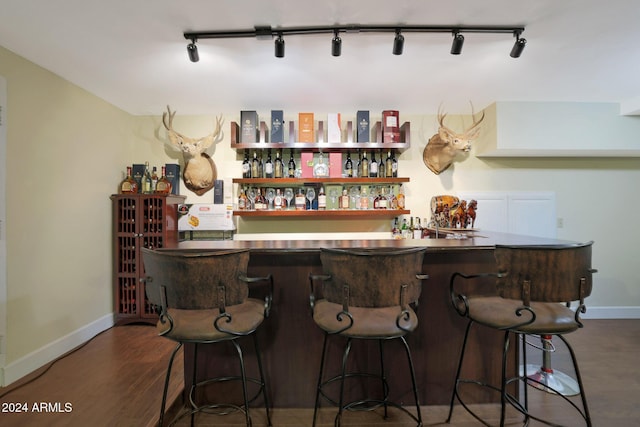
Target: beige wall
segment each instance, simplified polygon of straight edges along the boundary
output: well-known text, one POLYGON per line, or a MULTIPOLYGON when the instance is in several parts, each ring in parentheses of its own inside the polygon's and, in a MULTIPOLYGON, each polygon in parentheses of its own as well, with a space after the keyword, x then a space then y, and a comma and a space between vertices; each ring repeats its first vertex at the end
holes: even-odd
MULTIPOLYGON (((154 117, 134 117, 0 47, 0 72, 7 80, 8 101, 7 194, 7 310, 6 365, 15 364, 34 354, 112 312, 111 265, 111 217, 109 195, 114 193, 126 164, 148 160, 153 166, 175 161, 181 157, 163 145, 165 133, 161 126, 161 111, 154 117)), ((400 156, 401 175, 412 178, 407 187, 407 204, 414 216, 428 217, 427 202, 433 195, 463 191, 554 191, 557 197, 557 216, 564 218, 564 228, 558 230, 558 238, 576 240, 595 240, 594 265, 599 270, 590 307, 640 307, 640 285, 635 266, 640 230, 637 219, 640 208, 637 186, 640 181, 640 159, 479 159, 472 153, 466 160, 455 163, 453 170, 437 176, 428 171, 422 162, 422 150, 427 140, 437 129, 434 115, 401 116, 412 125, 412 147, 400 156)), ((246 230, 268 226, 293 231, 303 231, 385 230, 389 221, 318 222, 300 221, 239 223, 246 230)), ((229 145, 228 122, 239 120, 239 111, 220 111, 225 117, 225 138, 209 151, 217 164, 220 178, 240 176, 240 159, 229 145)), ((180 116, 180 106, 171 106, 178 110, 174 125, 177 130, 189 136, 201 136, 211 132, 215 123, 213 116, 180 116)), ((201 198, 188 193, 188 202, 208 202, 213 197, 209 193, 201 198)), ((486 135, 493 133, 488 126, 486 135)))

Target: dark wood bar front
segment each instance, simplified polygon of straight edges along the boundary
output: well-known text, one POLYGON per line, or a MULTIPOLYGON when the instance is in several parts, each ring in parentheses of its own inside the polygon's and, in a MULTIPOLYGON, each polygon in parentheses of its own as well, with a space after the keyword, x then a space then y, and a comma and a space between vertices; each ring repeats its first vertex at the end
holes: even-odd
MULTIPOLYGON (((494 244, 516 244, 539 245, 563 243, 568 242, 548 239, 492 233, 465 239, 383 240, 228 241, 187 241, 179 243, 181 248, 251 248, 249 275, 273 274, 275 285, 272 313, 258 332, 272 402, 275 407, 296 408, 313 408, 323 338, 323 334, 314 323, 310 313, 308 274, 322 272, 319 251, 322 247, 400 247, 427 246, 422 272, 431 276, 424 282, 418 310, 419 327, 407 337, 413 354, 421 404, 432 405, 449 404, 457 361, 466 322, 451 307, 448 287, 451 274, 456 271, 474 273, 495 271, 494 244)), ((470 339, 467 354, 473 355, 473 362, 468 361, 467 367, 486 374, 488 379, 499 381, 500 355, 503 335, 478 328, 470 339)), ((386 366, 393 400, 412 402, 410 380, 406 368, 405 356, 402 346, 396 342, 389 342, 385 347, 386 366)), ((237 359, 220 354, 221 344, 212 352, 200 351, 201 358, 198 362, 198 378, 204 378, 219 372, 237 372, 237 359)), ((353 345, 349 363, 361 370, 369 368, 376 373, 380 369, 376 342, 359 342, 353 345)), ((329 348, 327 373, 337 373, 343 349, 336 345, 329 348)), ((191 384, 193 347, 185 346, 185 391, 191 384)), ((248 374, 254 374, 255 361, 252 343, 247 339, 243 344, 246 353, 248 374)), ((492 280, 474 282, 473 292, 481 293, 492 292, 494 284, 492 280)), ((477 402, 495 401, 498 396, 480 390, 470 399, 477 402)))

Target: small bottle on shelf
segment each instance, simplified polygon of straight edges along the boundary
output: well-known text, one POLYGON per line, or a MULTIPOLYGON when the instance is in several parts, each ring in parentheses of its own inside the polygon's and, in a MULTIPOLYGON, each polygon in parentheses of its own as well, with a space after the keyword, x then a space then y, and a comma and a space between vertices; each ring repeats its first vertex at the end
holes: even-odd
POLYGON ((282 196, 280 188, 276 188, 276 194, 273 201, 275 211, 276 210, 281 210, 283 206, 284 200, 283 196, 282 196))
POLYGON ((359 201, 360 205, 359 204, 359 209, 365 210, 369 209, 369 199, 366 186, 363 185, 361 188, 361 192, 359 201))
POLYGON ((362 156, 361 165, 361 172, 360 177, 369 177, 370 170, 369 167, 369 161, 366 156, 366 152, 363 152, 362 156))
POLYGON ((158 180, 159 180, 159 178, 157 174, 157 169, 155 165, 152 169, 151 180, 151 191, 154 192, 155 192, 158 180))
POLYGON ((397 201, 397 208, 400 209, 405 209, 405 197, 404 190, 402 185, 401 183, 398 190, 397 201))
POLYGON ((321 185, 317 198, 318 210, 326 210, 326 195, 323 187, 321 185))
POLYGON ((138 193, 138 185, 136 180, 132 176, 132 167, 127 165, 126 172, 126 176, 121 182, 119 186, 119 194, 125 194, 138 193))
POLYGON ((380 150, 380 159, 377 171, 378 171, 378 177, 385 178, 386 176, 386 170, 385 161, 383 155, 382 150, 380 150))
POLYGON ((295 197, 295 209, 298 210, 305 210, 306 208, 306 197, 302 188, 301 187, 295 197))
POLYGON ((387 157, 385 163, 385 176, 388 177, 393 177, 393 161, 391 151, 390 149, 387 154, 387 157))
POLYGON ((254 178, 262 178, 262 177, 259 173, 260 169, 259 165, 259 161, 257 157, 257 153, 255 150, 253 154, 253 159, 251 165, 251 177, 254 178))
POLYGON ((238 199, 237 209, 240 210, 245 210, 249 209, 249 205, 247 196, 244 189, 240 189, 240 193, 238 199))
POLYGON ((398 226, 398 219, 396 216, 392 229, 392 238, 397 240, 402 238, 400 229, 398 226))
POLYGON ((350 205, 350 197, 349 197, 347 189, 343 189, 342 196, 339 197, 339 208, 342 209, 349 209, 350 205))
POLYGON ((268 203, 260 188, 258 188, 257 191, 256 197, 254 203, 254 209, 257 210, 267 210, 268 208, 268 203))
POLYGON ((166 166, 161 166, 161 176, 158 180, 156 186, 155 193, 162 194, 170 194, 172 190, 172 184, 166 176, 166 166))
POLYGON ((419 217, 415 217, 413 233, 413 239, 422 239, 422 229, 419 217))

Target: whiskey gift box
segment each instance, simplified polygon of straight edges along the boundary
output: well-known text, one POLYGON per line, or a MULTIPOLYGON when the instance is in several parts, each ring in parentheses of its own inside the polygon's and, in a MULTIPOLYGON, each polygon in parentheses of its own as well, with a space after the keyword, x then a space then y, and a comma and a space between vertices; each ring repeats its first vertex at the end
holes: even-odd
POLYGON ((165 164, 166 178, 170 181, 171 185, 171 193, 175 195, 180 195, 180 168, 179 164, 165 164))
POLYGON ((306 142, 310 143, 315 142, 314 133, 314 113, 299 113, 298 128, 298 142, 306 142))
POLYGON ((341 117, 340 113, 328 113, 327 136, 327 142, 331 143, 336 142, 341 142, 342 138, 341 117))
POLYGON ((357 128, 357 142, 370 142, 370 124, 369 111, 361 110, 357 112, 356 118, 357 128))
POLYGON ((300 170, 301 168, 301 178, 312 178, 313 176, 314 157, 313 152, 302 152, 301 155, 300 170))
POLYGON ((133 164, 132 167, 132 175, 133 179, 137 182, 138 188, 138 192, 142 192, 142 178, 144 174, 145 170, 145 164, 133 164))
POLYGON ((240 138, 240 143, 254 143, 258 142, 258 128, 259 124, 258 119, 258 115, 256 111, 241 111, 240 138))
POLYGON ((382 121, 383 143, 393 143, 400 142, 399 114, 398 110, 384 110, 382 113, 382 121))
POLYGON ((283 110, 271 110, 271 124, 270 137, 269 141, 275 143, 280 143, 284 142, 284 129, 283 110))

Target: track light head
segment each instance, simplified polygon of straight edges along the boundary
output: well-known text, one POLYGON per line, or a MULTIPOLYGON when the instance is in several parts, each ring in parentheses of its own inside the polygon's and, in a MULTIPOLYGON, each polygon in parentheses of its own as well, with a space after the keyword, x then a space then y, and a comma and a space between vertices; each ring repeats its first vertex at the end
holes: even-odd
POLYGON ((190 44, 188 44, 187 49, 188 54, 190 61, 195 63, 199 61, 199 55, 198 50, 196 44, 196 39, 192 39, 190 44))
POLYGON ((461 53, 464 42, 464 36, 461 34, 457 30, 453 32, 453 40, 450 53, 453 55, 458 55, 461 53))
POLYGON ((285 42, 282 36, 282 33, 280 33, 275 41, 275 57, 279 58, 283 58, 285 55, 285 42))
POLYGON ((514 45, 511 50, 510 55, 512 58, 519 58, 521 55, 526 45, 526 39, 522 38, 520 38, 520 33, 521 32, 517 31, 513 33, 516 38, 514 45))
POLYGON ((339 38, 339 34, 338 30, 334 30, 334 37, 332 40, 332 56, 336 57, 341 55, 341 47, 342 41, 340 37, 339 38))
POLYGON ((403 52, 404 40, 404 36, 402 35, 400 30, 396 30, 396 35, 394 39, 393 50, 393 54, 396 55, 401 55, 403 52))

